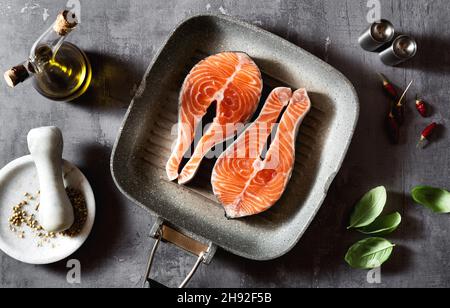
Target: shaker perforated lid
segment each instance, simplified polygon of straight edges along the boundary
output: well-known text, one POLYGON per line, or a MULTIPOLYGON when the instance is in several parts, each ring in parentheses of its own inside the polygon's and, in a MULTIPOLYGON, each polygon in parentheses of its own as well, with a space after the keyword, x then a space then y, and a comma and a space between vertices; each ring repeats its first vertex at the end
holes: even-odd
POLYGON ((54 31, 60 35, 60 36, 64 36, 71 32, 78 24, 78 20, 76 14, 73 12, 66 10, 65 10, 58 14, 57 18, 53 26, 54 31))
POLYGON ((381 47, 385 46, 393 39, 395 35, 395 31, 394 27, 390 21, 383 19, 375 22, 370 25, 361 35, 358 39, 359 44, 363 49, 367 51, 374 52, 381 47))

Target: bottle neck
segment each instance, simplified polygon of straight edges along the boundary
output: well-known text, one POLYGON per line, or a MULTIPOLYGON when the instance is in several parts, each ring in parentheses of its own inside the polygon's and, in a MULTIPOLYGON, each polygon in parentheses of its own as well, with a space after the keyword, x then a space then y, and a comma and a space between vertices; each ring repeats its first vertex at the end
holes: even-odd
POLYGON ((45 46, 50 49, 52 55, 56 54, 62 44, 67 37, 67 35, 61 36, 54 31, 52 26, 34 43, 32 48, 30 52, 29 61, 35 63, 40 56, 37 51, 43 46, 45 46))
POLYGON ((33 45, 30 54, 29 60, 35 65, 39 66, 39 63, 34 63, 42 55, 38 52, 41 51, 42 46, 46 46, 46 49, 54 56, 72 31, 78 25, 75 15, 71 15, 72 13, 66 10, 58 14, 56 21, 45 31, 33 45))

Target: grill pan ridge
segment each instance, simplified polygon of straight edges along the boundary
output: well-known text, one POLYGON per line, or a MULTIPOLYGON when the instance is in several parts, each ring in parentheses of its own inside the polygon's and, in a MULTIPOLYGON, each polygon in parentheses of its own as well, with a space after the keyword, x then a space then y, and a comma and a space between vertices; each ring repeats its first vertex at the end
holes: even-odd
POLYGON ((341 166, 355 129, 359 113, 358 98, 352 85, 342 74, 324 62, 295 45, 269 32, 227 16, 217 15, 197 15, 187 19, 174 30, 147 70, 142 83, 128 110, 116 141, 111 159, 111 171, 116 185, 128 198, 154 215, 167 221, 173 226, 199 236, 232 253, 252 260, 270 260, 281 256, 293 248, 307 228, 318 211, 335 176, 341 166), (303 87, 307 89, 312 102, 312 109, 301 126, 297 140, 295 166, 291 180, 282 198, 268 211, 257 216, 236 220, 225 219, 223 208, 212 193, 210 179, 214 159, 205 159, 192 184, 181 186, 168 180, 164 170, 175 136, 171 129, 178 120, 178 96, 184 78, 196 63, 209 55, 228 50, 243 51, 250 55, 260 68, 263 75, 264 88, 259 109, 273 88, 283 86, 295 89, 303 87))

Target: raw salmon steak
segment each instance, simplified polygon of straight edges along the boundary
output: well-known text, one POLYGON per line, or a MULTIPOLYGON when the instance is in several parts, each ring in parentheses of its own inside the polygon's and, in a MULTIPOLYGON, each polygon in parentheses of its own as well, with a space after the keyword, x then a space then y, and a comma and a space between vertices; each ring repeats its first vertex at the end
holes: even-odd
POLYGON ((260 99, 263 85, 260 70, 251 58, 243 52, 223 52, 209 57, 198 63, 187 76, 181 90, 180 97, 179 116, 176 141, 166 167, 168 178, 172 181, 177 179, 180 184, 188 183, 194 176, 197 171, 204 156, 216 145, 234 136, 237 132, 239 124, 247 124, 256 110, 260 99), (195 137, 195 133, 208 109, 214 103, 216 103, 216 114, 212 122, 197 143, 195 149, 183 169, 179 172, 181 162, 183 158, 190 149, 195 137))
POLYGON ((293 170, 295 161, 295 144, 300 124, 311 108, 311 104, 306 89, 300 89, 294 92, 287 88, 276 88, 269 96, 257 120, 249 126, 247 130, 220 156, 214 167, 211 181, 214 193, 223 206, 228 218, 238 218, 257 214, 266 211, 280 199, 286 188, 293 170), (262 157, 264 149, 277 121, 282 113, 281 119, 274 137, 263 159, 262 157))

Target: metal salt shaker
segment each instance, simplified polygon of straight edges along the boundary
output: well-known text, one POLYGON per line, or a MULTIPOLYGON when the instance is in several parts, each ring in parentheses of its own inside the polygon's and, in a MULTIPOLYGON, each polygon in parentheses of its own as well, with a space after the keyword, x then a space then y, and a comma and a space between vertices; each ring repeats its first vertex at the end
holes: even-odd
POLYGON ((361 47, 365 50, 373 52, 382 46, 390 42, 394 38, 395 32, 393 25, 387 20, 383 19, 373 23, 370 27, 361 34, 358 41, 361 47))
POLYGON ((412 58, 416 55, 417 51, 417 45, 416 41, 412 38, 405 35, 401 35, 396 38, 393 42, 391 46, 380 53, 380 58, 383 63, 390 66, 394 66, 402 63, 412 58))

